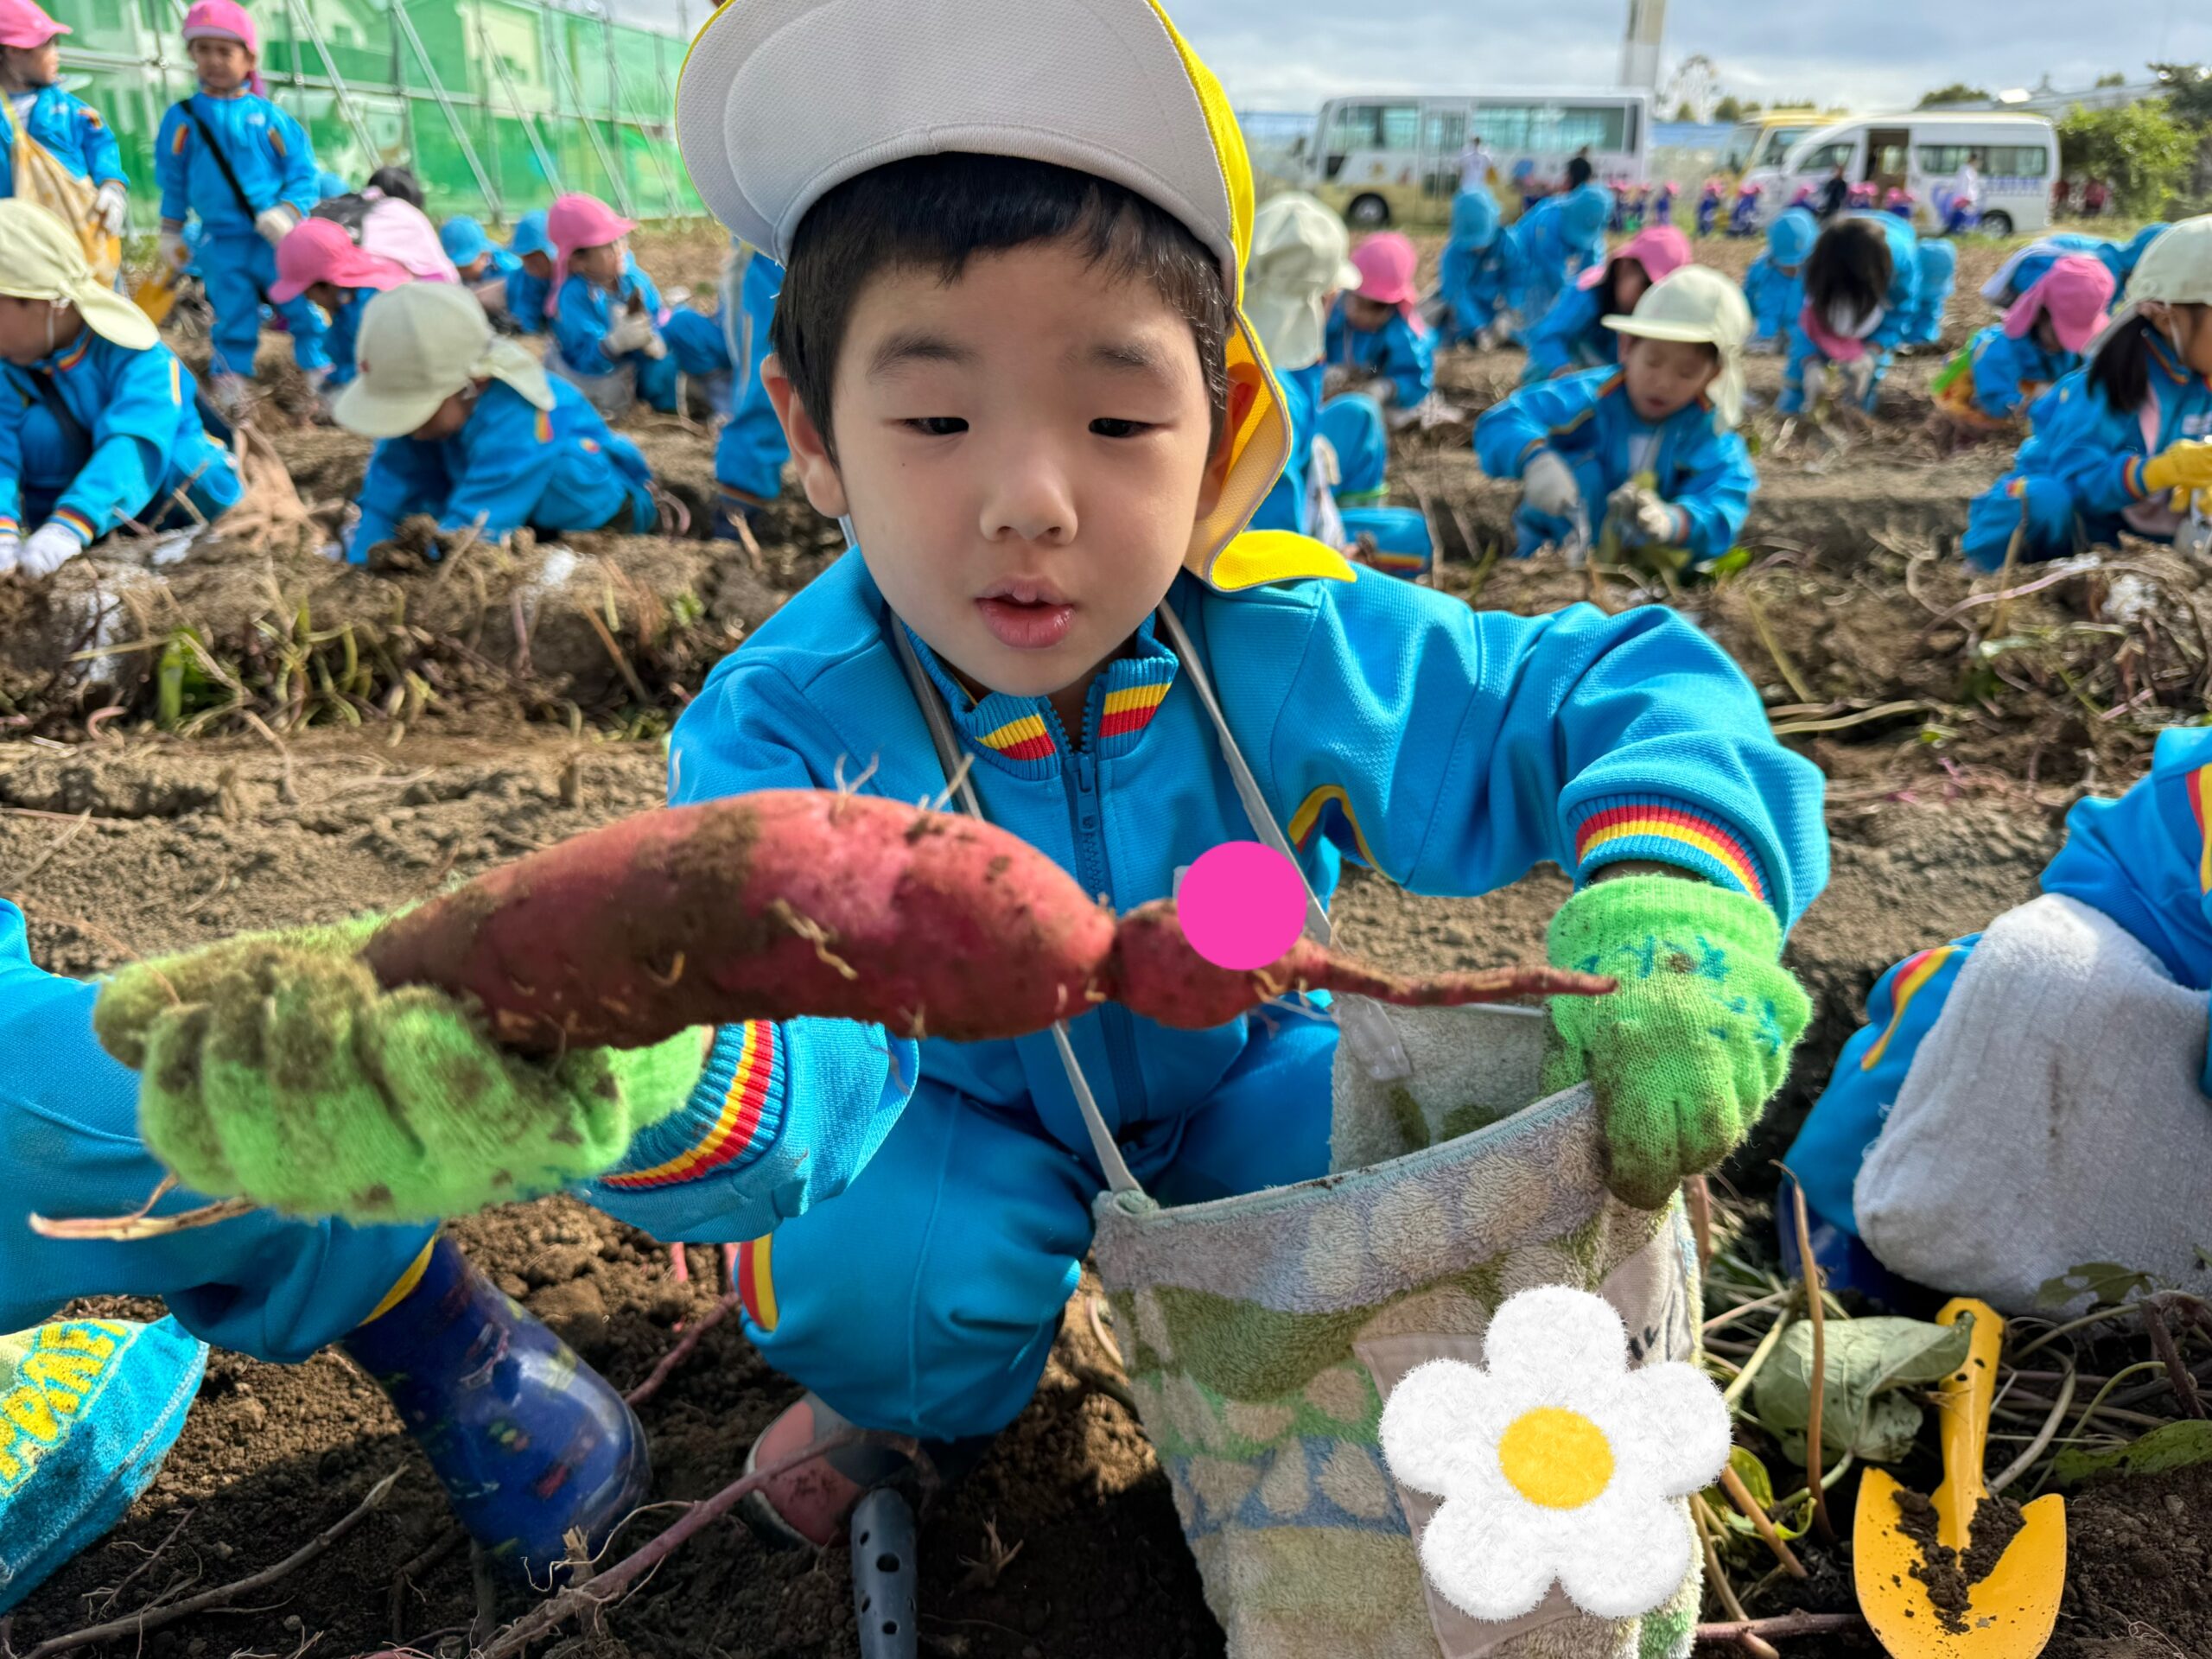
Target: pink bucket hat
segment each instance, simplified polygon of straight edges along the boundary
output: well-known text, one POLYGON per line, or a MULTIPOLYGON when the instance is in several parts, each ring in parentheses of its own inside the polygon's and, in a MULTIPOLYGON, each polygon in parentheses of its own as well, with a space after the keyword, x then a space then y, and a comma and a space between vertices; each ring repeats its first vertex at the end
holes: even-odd
POLYGON ((1415 281, 1419 256, 1412 242, 1401 233, 1387 232, 1367 236, 1351 252, 1351 263, 1361 278, 1356 292, 1363 298, 1394 308, 1420 327, 1416 309, 1419 296, 1415 281))
POLYGON ((197 0, 186 13, 181 33, 187 43, 200 39, 230 40, 244 47, 248 52, 258 55, 257 33, 251 17, 235 0, 197 0))
POLYGON ((611 244, 637 227, 635 222, 620 214, 601 200, 585 194, 569 194, 556 199, 546 213, 546 233, 554 248, 556 266, 546 303, 546 315, 556 314, 560 293, 567 277, 571 256, 577 251, 611 244))
POLYGON ((1605 261, 1580 274, 1576 285, 1582 289, 1594 289, 1607 277, 1615 262, 1624 259, 1633 260, 1643 268, 1649 283, 1654 285, 1674 271, 1693 262, 1693 250, 1684 232, 1670 226, 1654 226, 1639 232, 1605 261))
POLYGON ((0 47, 31 49, 42 46, 57 37, 72 34, 73 30, 53 18, 32 0, 0 0, 0 47))
POLYGON ((2070 354, 2081 354, 2108 323, 2107 308, 2117 288, 2112 271, 2098 258, 2082 255, 2069 255, 2056 260, 2044 275, 2007 311, 2003 325, 2005 336, 2017 340, 2029 336, 2039 318, 2048 315, 2062 347, 2070 354))
POLYGON ((411 274, 401 264, 355 246, 342 226, 330 220, 309 218, 294 227, 276 247, 275 258, 279 278, 268 290, 271 303, 286 304, 318 283, 327 283, 340 289, 389 290, 412 281, 411 274))

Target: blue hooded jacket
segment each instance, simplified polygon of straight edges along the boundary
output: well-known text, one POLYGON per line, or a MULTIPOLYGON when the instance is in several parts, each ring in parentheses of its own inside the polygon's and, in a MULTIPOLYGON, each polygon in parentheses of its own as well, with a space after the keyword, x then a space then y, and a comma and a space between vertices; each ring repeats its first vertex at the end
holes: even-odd
POLYGON ((1799 207, 1782 213, 1767 229, 1767 251, 1751 264, 1742 283, 1746 301, 1752 313, 1754 338, 1781 340, 1794 325, 1803 303, 1803 264, 1819 233, 1819 223, 1811 213, 1799 207))
MULTIPOLYGON (((119 146, 113 132, 95 109, 57 85, 49 85, 36 91, 27 118, 20 123, 29 137, 43 147, 73 175, 95 183, 129 183, 120 161, 119 146)), ((12 145, 0 143, 0 199, 15 195, 12 145)))
MULTIPOLYGON (((1876 359, 1876 373, 1868 392, 1869 406, 1885 373, 1895 348, 1908 338, 1922 292, 1918 235, 1904 219, 1885 212, 1869 210, 1851 213, 1841 217, 1878 225, 1888 242, 1892 261, 1892 280, 1882 302, 1882 316, 1864 343, 1876 359)), ((1803 378, 1806 366, 1815 359, 1827 360, 1803 326, 1801 315, 1792 320, 1778 410, 1785 415, 1802 412, 1805 402, 1803 378)))
POLYGON ((162 219, 179 222, 195 213, 215 238, 255 237, 254 215, 282 202, 305 217, 321 199, 321 175, 309 139, 293 117, 265 98, 249 92, 228 99, 196 92, 185 103, 170 106, 160 125, 156 144, 156 175, 162 219), (195 123, 185 113, 187 105, 205 123, 225 155, 251 211, 245 213, 195 123))
POLYGON ((508 251, 514 263, 505 272, 508 317, 524 333, 535 334, 545 332, 549 325, 545 308, 550 294, 550 278, 539 278, 524 267, 522 257, 531 252, 551 256, 554 251, 546 232, 546 212, 541 209, 524 214, 514 226, 508 251))
POLYGON ((1395 310, 1381 328, 1370 332, 1351 327, 1342 300, 1328 315, 1325 340, 1325 360, 1328 365, 1349 367, 1385 379, 1392 389, 1391 401, 1402 410, 1418 407, 1433 391, 1435 336, 1395 310))
POLYGON ((1539 202, 1504 233, 1511 302, 1526 327, 1542 316, 1573 276, 1604 257, 1604 236, 1613 207, 1609 193, 1593 182, 1539 202))
POLYGON ((2033 434, 2018 454, 2013 470, 1996 488, 2001 492, 2024 480, 2048 480, 2065 488, 2079 517, 2110 525, 2131 507, 2152 498, 2140 479, 2145 462, 2177 442, 2212 436, 2212 381, 2191 373, 2174 358, 2165 340, 2151 337, 2150 401, 2145 410, 2116 411, 2089 385, 2086 368, 2067 374, 2033 406, 2033 434), (2155 437, 2146 442, 2145 424, 2154 428, 2155 437))
POLYGON ((633 297, 640 299, 646 315, 658 321, 663 308, 658 288, 632 257, 626 266, 617 291, 611 293, 572 271, 564 282, 551 322, 554 346, 568 366, 580 374, 595 376, 613 373, 618 362, 601 350, 605 336, 633 297))
POLYGON ((1462 191, 1453 200, 1450 237, 1440 256, 1438 294, 1445 309, 1443 329, 1446 343, 1458 343, 1489 326, 1503 298, 1505 270, 1501 238, 1501 213, 1496 200, 1485 188, 1462 191))

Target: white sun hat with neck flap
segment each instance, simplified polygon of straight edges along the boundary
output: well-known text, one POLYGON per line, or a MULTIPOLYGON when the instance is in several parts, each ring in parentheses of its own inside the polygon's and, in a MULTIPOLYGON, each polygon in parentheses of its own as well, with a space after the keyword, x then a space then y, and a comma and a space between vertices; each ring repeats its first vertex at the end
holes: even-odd
POLYGON ((1220 84, 1184 41, 1155 0, 728 0, 695 37, 679 79, 677 141, 693 183, 709 210, 740 238, 787 263, 805 213, 836 186, 876 168, 918 155, 964 152, 1024 158, 1064 166, 1119 183, 1174 215, 1217 257, 1236 315, 1228 346, 1233 453, 1219 504, 1196 525, 1185 565, 1221 591, 1306 575, 1352 579, 1351 568, 1325 545, 1283 532, 1243 532, 1290 454, 1290 428, 1264 353, 1242 307, 1242 276, 1251 239, 1254 190, 1244 143, 1220 84))

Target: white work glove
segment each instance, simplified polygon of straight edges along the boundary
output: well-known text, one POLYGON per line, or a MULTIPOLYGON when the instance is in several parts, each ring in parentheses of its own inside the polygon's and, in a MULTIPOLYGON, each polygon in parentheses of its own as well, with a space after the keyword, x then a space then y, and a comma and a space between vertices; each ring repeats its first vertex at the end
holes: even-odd
POLYGON ((649 333, 647 340, 641 349, 649 359, 658 360, 666 357, 669 348, 662 335, 656 330, 649 333))
POLYGON ((602 340, 602 351, 609 357, 621 356, 635 351, 646 349, 656 336, 651 320, 643 312, 625 312, 608 329, 602 340))
POLYGON ((1556 452, 1548 448, 1538 451, 1525 465, 1522 475, 1525 504, 1531 511, 1548 517, 1571 518, 1581 504, 1580 489, 1572 469, 1556 452))
POLYGON ((300 221, 300 215, 288 205, 279 204, 263 210, 255 216, 254 229, 272 247, 277 246, 300 221))
POLYGON ((1678 543, 1684 533, 1680 512, 1647 487, 1629 483, 1616 490, 1608 499, 1609 515, 1625 543, 1632 545, 1678 543))
POLYGON ((1854 407, 1862 407, 1867 400, 1872 388, 1877 362, 1872 354, 1866 354, 1848 363, 1838 365, 1839 397, 1847 397, 1854 407))
POLYGON ((83 552, 86 545, 73 529, 59 521, 50 521, 36 530, 22 545, 17 557, 17 566, 26 575, 36 577, 48 576, 83 552))
POLYGON ((110 236, 120 236, 124 229, 128 209, 127 194, 122 183, 111 181, 100 184, 94 199, 94 216, 110 236))
POLYGON ((158 251, 160 261, 174 270, 181 270, 191 260, 191 251, 181 232, 162 229, 158 232, 158 251))
POLYGON ((1801 384, 1803 394, 1803 408, 1808 412, 1817 410, 1827 391, 1827 365, 1824 359, 1815 358, 1807 359, 1801 371, 1801 384))
POLYGON ((17 566, 21 546, 20 537, 15 531, 0 532, 0 575, 13 571, 17 566))

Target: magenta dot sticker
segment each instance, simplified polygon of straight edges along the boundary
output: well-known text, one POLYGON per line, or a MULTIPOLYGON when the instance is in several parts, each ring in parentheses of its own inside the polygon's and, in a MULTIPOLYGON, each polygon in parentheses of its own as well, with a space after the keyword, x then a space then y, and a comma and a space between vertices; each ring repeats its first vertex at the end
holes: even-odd
POLYGON ((1280 959, 1300 937, 1306 917, 1307 892, 1300 872, 1288 858, 1260 842, 1229 842, 1210 849, 1186 869, 1175 899, 1185 936, 1199 956, 1214 965, 1239 972, 1264 967, 1280 959))

